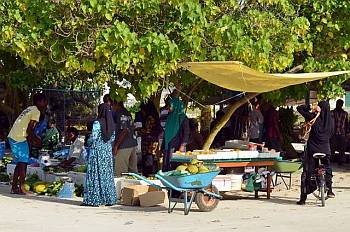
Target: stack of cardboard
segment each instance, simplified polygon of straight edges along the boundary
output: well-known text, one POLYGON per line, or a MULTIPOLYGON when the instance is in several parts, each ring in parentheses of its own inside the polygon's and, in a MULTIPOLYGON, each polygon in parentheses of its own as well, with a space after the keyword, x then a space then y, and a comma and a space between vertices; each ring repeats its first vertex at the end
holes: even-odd
POLYGON ((122 189, 121 196, 121 202, 123 205, 136 206, 149 207, 158 205, 164 203, 166 195, 164 191, 159 190, 151 186, 143 185, 133 185, 131 186, 125 187, 122 189))

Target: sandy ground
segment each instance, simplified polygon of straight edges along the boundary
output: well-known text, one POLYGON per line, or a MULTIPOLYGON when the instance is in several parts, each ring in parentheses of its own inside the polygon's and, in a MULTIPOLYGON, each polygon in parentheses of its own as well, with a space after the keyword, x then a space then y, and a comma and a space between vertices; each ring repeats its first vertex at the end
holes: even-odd
POLYGON ((26 196, 26 197, 12 195, 8 194, 10 186, 0 185, 0 232, 33 231, 37 232, 92 231, 96 232, 119 231, 140 231, 144 232, 169 231, 244 231, 264 230, 275 231, 328 231, 332 230, 341 231, 349 231, 350 221, 350 164, 340 167, 334 166, 334 191, 337 198, 326 200, 326 207, 322 208, 313 196, 309 196, 306 206, 299 206, 295 204, 299 194, 299 174, 295 174, 293 178, 294 185, 292 190, 287 190, 281 185, 276 187, 270 200, 265 200, 263 192, 260 199, 254 199, 253 194, 241 193, 230 193, 225 200, 220 201, 218 208, 208 213, 198 212, 195 205, 188 216, 184 216, 180 204, 172 214, 168 214, 163 206, 148 208, 118 206, 93 208, 79 206, 81 202, 80 198, 72 200, 63 200, 51 197, 26 196))

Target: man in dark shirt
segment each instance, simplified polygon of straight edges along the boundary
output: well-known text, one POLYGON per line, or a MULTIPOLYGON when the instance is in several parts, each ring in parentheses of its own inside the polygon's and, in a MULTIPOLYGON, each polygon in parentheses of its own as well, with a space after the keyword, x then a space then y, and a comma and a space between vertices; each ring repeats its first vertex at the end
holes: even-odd
POLYGON ((338 163, 340 166, 343 162, 343 157, 345 156, 345 152, 347 143, 346 139, 346 135, 348 131, 348 113, 342 109, 344 102, 344 101, 340 99, 338 99, 336 103, 336 108, 332 111, 334 122, 335 127, 334 134, 331 140, 331 146, 333 156, 337 150, 339 152, 339 156, 337 158, 338 163))
POLYGON ((136 152, 137 142, 134 130, 134 125, 133 120, 131 115, 125 108, 122 102, 114 102, 113 106, 113 110, 115 111, 114 115, 114 119, 116 126, 116 137, 115 142, 113 146, 113 154, 116 156, 115 161, 115 176, 120 177, 122 173, 129 172, 137 172, 137 159, 136 152))

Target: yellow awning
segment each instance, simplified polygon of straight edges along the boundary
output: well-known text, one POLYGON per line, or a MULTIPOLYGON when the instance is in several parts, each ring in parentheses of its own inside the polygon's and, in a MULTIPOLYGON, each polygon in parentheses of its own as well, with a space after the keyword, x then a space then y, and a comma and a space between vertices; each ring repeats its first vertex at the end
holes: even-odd
POLYGON ((209 82, 224 88, 237 91, 262 93, 283 88, 289 86, 305 83, 333 76, 349 73, 350 71, 323 72, 315 73, 302 73, 292 74, 288 73, 280 74, 268 74, 260 72, 243 65, 242 62, 232 61, 217 62, 213 61, 211 62, 190 62, 181 64, 181 66, 203 79, 209 82))

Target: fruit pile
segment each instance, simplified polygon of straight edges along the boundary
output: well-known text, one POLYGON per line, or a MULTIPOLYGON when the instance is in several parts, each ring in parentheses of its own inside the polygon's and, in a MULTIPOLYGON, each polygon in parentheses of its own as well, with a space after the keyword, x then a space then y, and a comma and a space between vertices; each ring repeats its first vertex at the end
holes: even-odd
POLYGON ((0 161, 0 172, 6 172, 7 164, 10 164, 12 162, 12 158, 10 157, 5 157, 1 160, 0 161))
MULTIPOLYGON (((40 181, 38 175, 34 174, 33 175, 29 175, 27 176, 25 186, 24 186, 26 191, 32 191, 37 194, 39 195, 52 196, 57 196, 64 184, 64 182, 62 181, 56 181, 52 183, 48 183, 46 182, 40 181)), ((83 193, 84 189, 82 185, 75 185, 75 195, 79 197, 83 195, 83 193)))
POLYGON ((205 165, 203 162, 196 159, 192 159, 190 163, 184 163, 178 166, 175 170, 165 173, 160 173, 161 175, 174 176, 192 175, 197 174, 201 174, 209 172, 216 171, 219 169, 216 165, 205 165))
POLYGON ((188 151, 184 153, 179 151, 174 152, 179 155, 191 156, 194 155, 207 155, 216 154, 216 151, 214 150, 198 150, 194 151, 188 151))

